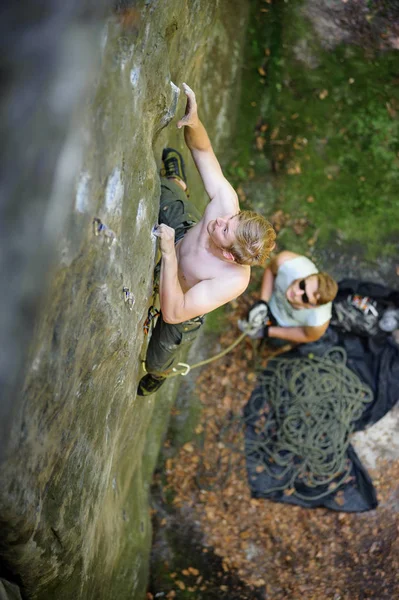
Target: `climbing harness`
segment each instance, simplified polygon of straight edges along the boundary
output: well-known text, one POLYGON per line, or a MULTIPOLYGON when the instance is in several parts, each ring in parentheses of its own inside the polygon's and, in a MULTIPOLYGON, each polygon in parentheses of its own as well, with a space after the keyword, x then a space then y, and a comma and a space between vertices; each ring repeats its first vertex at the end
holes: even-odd
POLYGON ((154 319, 160 315, 160 311, 153 305, 151 305, 148 310, 147 318, 146 319, 143 326, 144 333, 146 336, 149 334, 150 328, 153 323, 154 319))

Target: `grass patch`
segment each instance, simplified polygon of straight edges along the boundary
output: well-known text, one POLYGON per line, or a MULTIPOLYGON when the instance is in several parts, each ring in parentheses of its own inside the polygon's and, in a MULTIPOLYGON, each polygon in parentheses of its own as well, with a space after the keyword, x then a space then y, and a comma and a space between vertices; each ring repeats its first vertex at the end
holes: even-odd
MULTIPOLYGON (((399 98, 397 86, 398 56, 396 51, 381 52, 356 46, 342 45, 329 52, 322 49, 311 30, 311 26, 299 10, 299 1, 293 10, 292 2, 281 10, 282 28, 282 40, 272 59, 276 66, 268 85, 279 90, 270 112, 270 151, 277 174, 278 206, 288 213, 306 215, 317 231, 319 245, 324 245, 338 236, 340 240, 361 242, 368 258, 392 254, 395 248, 394 240, 399 230, 398 223, 397 192, 399 181, 399 98), (307 55, 308 66, 298 59, 299 54, 307 55)), ((291 243, 290 235, 286 234, 284 242, 291 243)))
MULTIPOLYGON (((242 95, 234 149, 226 173, 235 187, 259 178, 259 188, 272 179, 275 192, 274 210, 281 209, 295 218, 306 217, 310 226, 299 236, 289 226, 279 232, 279 247, 303 253, 315 244, 319 248, 326 247, 332 242, 361 244, 366 258, 372 260, 379 256, 391 256, 397 253, 397 241, 399 236, 397 191, 399 182, 399 123, 398 52, 346 44, 329 51, 322 48, 310 23, 301 11, 301 0, 268 4, 258 1, 253 2, 242 76, 242 95), (268 12, 261 12, 266 5, 268 12)), ((270 200, 264 211, 270 214, 270 200)), ((243 208, 249 207, 244 200, 241 204, 243 208)))
POLYGON ((220 335, 225 329, 228 323, 227 318, 227 310, 226 306, 221 306, 206 315, 204 326, 204 330, 206 334, 211 334, 220 335))

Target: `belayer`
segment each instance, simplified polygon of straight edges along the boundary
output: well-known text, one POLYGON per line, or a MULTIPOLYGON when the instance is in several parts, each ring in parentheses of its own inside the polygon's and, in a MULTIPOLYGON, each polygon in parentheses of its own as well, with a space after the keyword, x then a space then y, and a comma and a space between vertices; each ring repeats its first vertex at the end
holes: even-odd
POLYGON ((254 303, 248 312, 246 320, 239 321, 239 328, 255 338, 267 338, 269 345, 280 345, 288 342, 305 343, 317 341, 326 331, 330 322, 332 314, 332 303, 338 291, 338 286, 334 279, 326 273, 319 272, 315 264, 306 257, 287 251, 283 251, 275 256, 270 262, 264 273, 261 287, 260 300, 254 303))
POLYGON ((204 320, 204 315, 234 299, 245 291, 249 283, 251 266, 264 264, 275 244, 275 232, 271 225, 263 216, 251 211, 240 211, 237 194, 224 176, 206 131, 198 116, 195 94, 188 85, 182 84, 187 100, 185 115, 177 124, 178 129, 184 127, 185 141, 191 153, 210 200, 202 217, 186 198, 187 183, 183 159, 179 152, 170 148, 164 149, 162 157, 164 168, 162 172, 159 224, 155 231, 160 240, 161 264, 159 287, 161 312, 149 343, 145 364, 147 372, 138 385, 138 394, 144 396, 154 393, 164 382, 177 357, 177 353, 195 339, 204 320))

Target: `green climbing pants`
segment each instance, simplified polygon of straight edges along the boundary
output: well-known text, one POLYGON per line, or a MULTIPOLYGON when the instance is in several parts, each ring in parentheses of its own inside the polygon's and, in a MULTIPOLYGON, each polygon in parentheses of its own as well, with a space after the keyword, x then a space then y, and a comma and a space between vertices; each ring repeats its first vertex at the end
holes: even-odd
MULTIPOLYGON (((146 369, 148 373, 161 374, 173 367, 182 353, 196 338, 204 321, 202 316, 197 317, 179 324, 169 324, 163 320, 161 311, 151 337, 146 358, 146 369)), ((181 240, 187 231, 202 219, 197 209, 188 201, 185 193, 179 185, 172 180, 161 178, 161 192, 159 218, 159 224, 163 223, 175 229, 175 243, 181 240)))

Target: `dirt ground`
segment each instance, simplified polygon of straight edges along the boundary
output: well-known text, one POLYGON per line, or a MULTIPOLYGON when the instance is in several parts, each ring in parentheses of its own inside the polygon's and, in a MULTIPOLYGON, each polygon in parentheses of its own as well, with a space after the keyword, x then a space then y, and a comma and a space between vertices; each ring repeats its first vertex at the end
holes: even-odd
MULTIPOLYGON (((256 377, 251 343, 247 339, 227 356, 203 369, 197 380, 196 391, 203 407, 200 425, 196 428, 197 440, 184 444, 176 457, 166 459, 167 490, 173 491, 175 509, 189 518, 203 534, 205 548, 211 548, 221 560, 223 571, 234 573, 253 590, 253 598, 325 600, 390 600, 399 596, 399 519, 399 460, 392 441, 392 434, 397 431, 398 411, 386 417, 387 425, 378 424, 365 433, 357 434, 356 448, 368 469, 378 493, 379 506, 376 510, 358 514, 337 513, 323 509, 310 510, 251 498, 245 471, 242 432, 233 426, 226 428, 226 423, 232 423, 247 401, 256 377), (381 432, 372 432, 379 425, 381 432)), ((196 570, 196 565, 192 564, 172 574, 176 583, 173 597, 206 598, 206 579, 197 587, 189 568, 196 570)), ((219 341, 222 348, 227 347, 237 337, 236 320, 245 308, 241 299, 228 317, 230 323, 219 341)))

